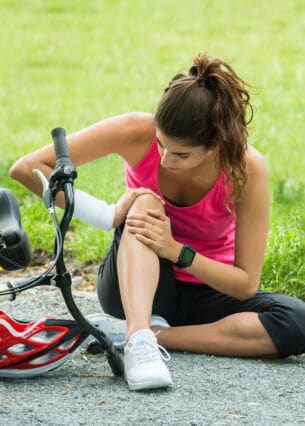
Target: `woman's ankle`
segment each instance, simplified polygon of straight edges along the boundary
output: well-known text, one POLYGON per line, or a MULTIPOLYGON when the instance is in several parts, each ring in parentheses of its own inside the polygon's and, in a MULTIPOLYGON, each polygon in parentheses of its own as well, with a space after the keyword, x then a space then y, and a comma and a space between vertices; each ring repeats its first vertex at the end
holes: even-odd
POLYGON ((141 330, 147 329, 150 330, 150 324, 144 323, 139 323, 141 324, 128 325, 127 323, 127 330, 126 335, 125 344, 127 344, 131 336, 135 333, 141 330))

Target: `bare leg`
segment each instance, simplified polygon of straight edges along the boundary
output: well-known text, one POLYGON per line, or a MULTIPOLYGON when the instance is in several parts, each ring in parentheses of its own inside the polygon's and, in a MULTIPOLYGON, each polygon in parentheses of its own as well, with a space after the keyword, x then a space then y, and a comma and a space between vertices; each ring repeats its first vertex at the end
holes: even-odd
POLYGON ((229 356, 256 357, 254 356, 271 357, 278 356, 277 350, 268 334, 259 319, 257 313, 248 312, 231 315, 213 323, 202 325, 187 326, 168 328, 154 328, 154 331, 161 330, 157 337, 160 344, 168 349, 177 350, 184 350, 201 353, 229 356))
MULTIPOLYGON (((133 234, 129 233, 127 229, 124 229, 121 239, 117 258, 118 274, 122 304, 126 318, 127 324, 127 332, 126 341, 128 341, 130 335, 136 331, 142 329, 150 329, 150 322, 152 310, 153 299, 157 288, 159 277, 159 260, 155 252, 137 240, 133 234)), ((148 195, 144 195, 137 198, 130 211, 140 213, 146 212, 148 208, 159 209, 163 209, 162 204, 154 196, 148 195)))
MULTIPOLYGON (((237 356, 277 356, 277 351, 270 337, 255 313, 246 312, 231 315, 213 323, 201 325, 166 328, 154 328, 154 331, 160 330, 158 340, 161 345, 169 349, 190 351, 200 353, 206 353, 218 355, 237 356)), ((118 275, 122 302, 127 322, 127 341, 132 333, 141 329, 149 329, 154 296, 156 291, 159 277, 159 260, 157 256, 152 250, 141 243, 125 228, 120 243, 117 260, 118 268, 118 275)), ((144 195, 137 198, 131 209, 131 212, 144 213, 148 208, 157 209, 163 209, 162 205, 154 196, 144 195)))

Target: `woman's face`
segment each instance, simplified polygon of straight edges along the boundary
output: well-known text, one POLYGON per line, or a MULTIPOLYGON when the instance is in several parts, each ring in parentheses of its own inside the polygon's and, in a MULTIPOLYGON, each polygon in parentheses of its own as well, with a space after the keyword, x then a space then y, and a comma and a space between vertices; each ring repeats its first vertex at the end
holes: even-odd
POLYGON ((187 145, 187 140, 170 137, 166 135, 159 129, 157 129, 156 134, 159 152, 161 159, 161 166, 175 173, 186 171, 191 171, 202 166, 205 163, 210 163, 212 156, 214 161, 214 150, 208 150, 201 146, 195 146, 187 145))

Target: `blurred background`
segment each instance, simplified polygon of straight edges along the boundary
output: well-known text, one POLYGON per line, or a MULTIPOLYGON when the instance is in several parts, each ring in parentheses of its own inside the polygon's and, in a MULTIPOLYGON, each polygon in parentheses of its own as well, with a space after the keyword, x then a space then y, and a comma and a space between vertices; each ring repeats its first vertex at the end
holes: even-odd
MULTIPOLYGON (((269 165, 272 187, 272 210, 270 234, 262 283, 264 288, 296 295, 305 299, 305 216, 304 212, 305 190, 305 101, 304 97, 305 61, 305 3, 301 0, 244 0, 187 0, 59 0, 0 0, 1 25, 0 30, 0 117, 2 130, 0 164, 0 186, 10 188, 18 196, 24 225, 29 235, 34 250, 51 251, 53 244, 53 233, 51 223, 40 200, 8 177, 9 168, 19 157, 51 142, 50 131, 53 127, 63 126, 71 133, 109 116, 131 111, 153 112, 164 89, 175 73, 188 71, 195 55, 202 51, 228 61, 240 76, 251 85, 252 102, 256 109, 249 140, 265 157, 269 165)), ((110 156, 80 168, 76 186, 113 203, 125 191, 121 158, 110 156)), ((74 220, 68 236, 68 253, 80 262, 101 262, 112 238, 112 233, 99 231, 74 220)))

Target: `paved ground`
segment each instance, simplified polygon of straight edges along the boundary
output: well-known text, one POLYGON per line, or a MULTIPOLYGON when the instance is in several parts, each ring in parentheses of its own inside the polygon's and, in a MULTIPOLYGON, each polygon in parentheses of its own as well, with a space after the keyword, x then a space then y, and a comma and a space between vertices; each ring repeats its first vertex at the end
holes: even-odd
MULTIPOLYGON (((123 378, 113 376, 104 357, 88 355, 84 350, 79 350, 70 360, 58 369, 41 377, 29 380, 16 380, 0 379, 0 425, 12 426, 37 425, 148 425, 152 424, 173 425, 305 425, 305 358, 301 356, 282 360, 259 360, 230 358, 181 353, 173 353, 169 366, 174 382, 174 387, 169 390, 158 390, 146 392, 132 392, 128 390, 123 378)), ((19 296, 15 302, 6 302, 1 304, 1 309, 20 319, 33 319, 48 312, 60 318, 68 316, 58 289, 46 288, 32 290, 19 296)), ((76 293, 76 301, 86 314, 96 312, 99 308, 94 292, 82 292, 76 293)))

